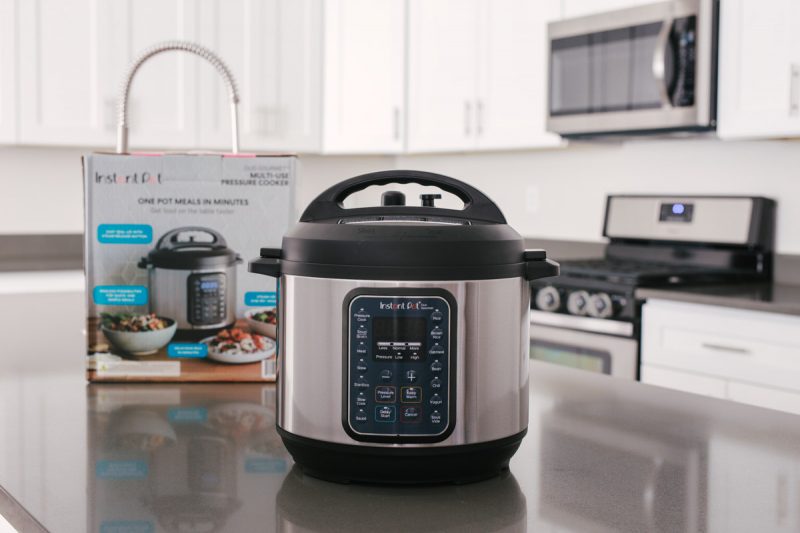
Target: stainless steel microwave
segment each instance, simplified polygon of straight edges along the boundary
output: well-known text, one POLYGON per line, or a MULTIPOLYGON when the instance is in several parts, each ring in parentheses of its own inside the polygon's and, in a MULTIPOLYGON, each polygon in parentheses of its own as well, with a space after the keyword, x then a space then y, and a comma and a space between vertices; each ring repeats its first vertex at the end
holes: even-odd
POLYGON ((716 129, 717 26, 719 0, 674 0, 554 22, 548 26, 549 46, 549 67, 548 130, 566 137, 576 137, 612 134, 665 133, 679 131, 702 131, 716 129))

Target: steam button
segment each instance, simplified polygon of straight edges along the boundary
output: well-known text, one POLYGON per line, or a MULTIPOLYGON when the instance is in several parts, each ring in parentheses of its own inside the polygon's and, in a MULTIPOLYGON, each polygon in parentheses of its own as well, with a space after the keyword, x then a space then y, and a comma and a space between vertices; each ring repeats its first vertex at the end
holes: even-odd
POLYGON ((442 363, 438 360, 436 360, 431 363, 430 367, 431 371, 437 373, 442 371, 443 367, 442 363))

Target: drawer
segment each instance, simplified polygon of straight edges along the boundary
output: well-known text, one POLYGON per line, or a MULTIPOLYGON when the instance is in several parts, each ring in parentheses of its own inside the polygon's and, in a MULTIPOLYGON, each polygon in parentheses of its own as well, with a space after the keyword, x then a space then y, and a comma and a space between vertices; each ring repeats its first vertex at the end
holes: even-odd
POLYGON ((774 389, 748 384, 736 382, 728 382, 728 399, 752 405, 784 411, 796 414, 800 414, 800 393, 790 391, 774 389))
POLYGON ((643 365, 641 371, 641 381, 645 383, 686 392, 723 399, 727 397, 727 382, 721 379, 684 372, 656 367, 648 365, 643 365))
POLYGON ((643 307, 641 356, 643 365, 653 365, 755 384, 800 391, 800 317, 687 303, 650 300, 643 307))

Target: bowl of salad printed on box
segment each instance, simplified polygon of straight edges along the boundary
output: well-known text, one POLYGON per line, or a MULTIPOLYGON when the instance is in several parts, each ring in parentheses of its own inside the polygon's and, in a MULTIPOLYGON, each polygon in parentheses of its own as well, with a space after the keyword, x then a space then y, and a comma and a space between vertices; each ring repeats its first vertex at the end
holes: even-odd
POLYGON ((277 338, 277 308, 266 308, 247 311, 245 314, 246 321, 251 330, 259 334, 275 339, 277 338))
POLYGON ((118 351, 137 356, 153 354, 168 344, 175 334, 177 326, 176 321, 170 318, 160 317, 153 313, 147 314, 121 313, 101 313, 100 329, 113 347, 118 351))
POLYGON ((274 340, 262 335, 247 332, 240 328, 223 329, 215 336, 206 338, 200 341, 208 346, 208 359, 220 362, 236 364, 251 363, 274 357, 276 353, 276 344, 274 340))

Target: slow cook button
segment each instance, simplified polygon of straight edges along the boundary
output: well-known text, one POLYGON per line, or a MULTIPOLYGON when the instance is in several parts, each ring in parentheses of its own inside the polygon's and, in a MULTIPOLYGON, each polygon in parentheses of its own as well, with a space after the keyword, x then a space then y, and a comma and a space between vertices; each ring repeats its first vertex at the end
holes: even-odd
POLYGON ((401 387, 401 403, 417 403, 421 402, 421 387, 415 386, 406 387, 401 387))
POLYGON ((359 407, 363 407, 367 405, 367 400, 366 396, 363 391, 356 396, 355 401, 355 405, 359 407))
POLYGON ((394 403, 396 400, 396 388, 393 386, 379 386, 375 388, 375 398, 376 402, 383 403, 394 403))
POLYGON ((354 417, 355 422, 359 424, 364 424, 367 420, 367 414, 365 410, 363 409, 358 409, 355 414, 354 417))
POLYGON ((442 405, 443 399, 442 401, 442 397, 438 394, 433 394, 430 399, 429 401, 430 405, 434 406, 434 407, 442 405))
POLYGON ((442 381, 438 378, 434 378, 430 383, 430 387, 433 389, 441 389, 442 385, 442 381))
POLYGON ((401 423, 415 423, 420 421, 421 417, 420 408, 416 407, 405 406, 401 408, 401 423))
POLYGON ((442 423, 442 418, 440 412, 436 410, 431 413, 430 418, 430 422, 437 425, 442 423))
POLYGON ((387 406, 380 406, 376 407, 375 412, 375 418, 376 422, 386 422, 390 423, 396 421, 396 410, 395 406, 385 405, 387 406))

